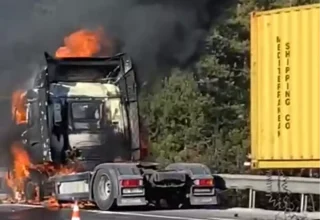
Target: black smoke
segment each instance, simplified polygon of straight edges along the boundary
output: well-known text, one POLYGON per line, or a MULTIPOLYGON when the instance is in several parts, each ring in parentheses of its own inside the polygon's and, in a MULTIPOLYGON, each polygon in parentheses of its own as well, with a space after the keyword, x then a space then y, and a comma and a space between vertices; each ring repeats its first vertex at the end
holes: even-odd
POLYGON ((141 77, 148 80, 160 72, 164 73, 171 67, 177 65, 185 65, 197 55, 198 49, 205 37, 210 23, 217 15, 217 10, 222 6, 209 0, 96 0, 92 1, 84 0, 6 0, 0 2, 0 27, 2 37, 0 41, 0 80, 1 84, 0 93, 7 93, 19 83, 25 82, 32 74, 43 58, 43 51, 47 50, 52 53, 62 44, 63 37, 80 28, 95 28, 102 25, 109 36, 116 39, 120 44, 120 50, 131 55, 139 68, 141 77))
MULTIPOLYGON (((1 0, 0 5, 0 29, 1 33, 0 44, 0 96, 8 97, 16 87, 24 86, 30 82, 30 78, 43 62, 43 51, 54 53, 57 48, 62 45, 63 37, 81 28, 95 28, 102 26, 111 38, 116 39, 120 51, 128 53, 137 64, 140 79, 147 81, 167 73, 172 66, 183 66, 191 62, 198 54, 199 49, 202 45, 210 24, 219 14, 219 9, 223 8, 222 4, 230 1, 197 0, 73 0, 1 0)), ((3 125, 0 131, 5 130, 10 121, 10 106, 0 109, 0 115, 3 125)))

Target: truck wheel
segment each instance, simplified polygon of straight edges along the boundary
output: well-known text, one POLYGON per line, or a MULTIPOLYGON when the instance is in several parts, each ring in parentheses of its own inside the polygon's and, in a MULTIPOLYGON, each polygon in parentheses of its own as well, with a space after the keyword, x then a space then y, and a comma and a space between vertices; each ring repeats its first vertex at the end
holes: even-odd
POLYGON ((27 181, 26 179, 25 186, 25 196, 27 203, 32 202, 36 200, 37 193, 36 184, 29 179, 27 181))
POLYGON ((24 192, 27 202, 31 201, 34 202, 39 202, 43 200, 42 179, 43 180, 44 177, 40 172, 36 171, 31 171, 30 173, 30 177, 27 179, 26 180, 24 184, 25 184, 24 192), (38 199, 40 201, 35 201, 38 199))
POLYGON ((94 180, 93 187, 93 197, 96 204, 100 210, 107 211, 114 207, 115 205, 116 190, 117 188, 116 186, 117 182, 116 182, 108 169, 103 168, 99 170, 98 170, 94 180))

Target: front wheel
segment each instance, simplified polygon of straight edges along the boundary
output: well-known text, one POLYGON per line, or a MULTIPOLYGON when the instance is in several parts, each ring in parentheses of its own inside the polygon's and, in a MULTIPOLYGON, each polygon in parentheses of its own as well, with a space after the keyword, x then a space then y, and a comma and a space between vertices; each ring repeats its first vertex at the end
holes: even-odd
POLYGON ((33 171, 33 169, 30 173, 30 177, 27 179, 26 180, 24 184, 25 187, 24 192, 27 202, 40 202, 42 201, 44 196, 43 193, 43 186, 42 181, 44 180, 45 176, 39 172, 37 171, 33 171))
POLYGON ((115 206, 115 201, 117 190, 116 192, 117 186, 117 182, 108 169, 104 168, 99 170, 98 170, 94 180, 93 187, 93 197, 96 204, 100 210, 107 211, 111 209, 115 206))

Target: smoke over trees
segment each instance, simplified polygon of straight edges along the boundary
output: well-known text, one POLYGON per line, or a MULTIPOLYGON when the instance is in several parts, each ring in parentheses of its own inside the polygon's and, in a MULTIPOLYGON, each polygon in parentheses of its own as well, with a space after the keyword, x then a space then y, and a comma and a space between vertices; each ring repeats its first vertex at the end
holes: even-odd
POLYGON ((0 64, 1 68, 0 79, 2 84, 0 90, 1 94, 10 94, 11 90, 25 82, 33 73, 43 58, 43 50, 52 53, 61 45, 64 37, 72 32, 82 28, 94 28, 101 26, 105 29, 106 33, 115 40, 119 50, 129 53, 137 63, 142 76, 149 80, 149 75, 162 73, 173 65, 181 65, 185 64, 196 55, 207 31, 211 19, 218 14, 211 2, 207 0, 194 1, 190 0, 161 1, 149 0, 127 0, 123 1, 115 0, 97 0, 93 1, 81 0, 57 0, 53 1, 43 0, 30 0, 20 1, 15 0, 11 1, 1 1, 0 6, 0 25, 3 37, 0 43, 0 64))

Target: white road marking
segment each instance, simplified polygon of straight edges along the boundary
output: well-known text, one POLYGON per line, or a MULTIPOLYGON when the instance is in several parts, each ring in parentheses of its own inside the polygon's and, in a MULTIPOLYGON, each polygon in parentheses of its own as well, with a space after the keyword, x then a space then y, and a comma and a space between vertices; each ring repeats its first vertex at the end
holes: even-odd
POLYGON ((4 206, 8 206, 13 207, 11 206, 18 207, 26 207, 35 208, 44 207, 40 205, 36 205, 24 204, 0 204, 0 208, 2 206, 3 207, 4 206))
POLYGON ((104 214, 117 215, 137 216, 143 217, 158 218, 166 219, 183 220, 233 220, 229 218, 214 218, 216 217, 202 218, 185 217, 175 216, 166 215, 150 214, 139 213, 127 212, 116 212, 108 211, 90 210, 86 210, 89 212, 104 214))

